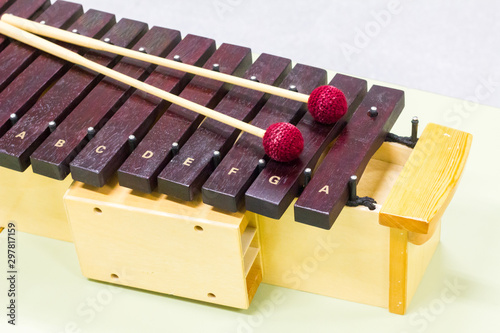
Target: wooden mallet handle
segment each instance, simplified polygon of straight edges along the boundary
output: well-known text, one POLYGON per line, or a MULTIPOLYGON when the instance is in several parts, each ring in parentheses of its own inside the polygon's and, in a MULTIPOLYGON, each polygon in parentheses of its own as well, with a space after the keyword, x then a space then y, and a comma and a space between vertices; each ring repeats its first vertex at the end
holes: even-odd
POLYGON ((309 95, 304 94, 270 85, 222 73, 175 61, 159 57, 117 46, 98 40, 80 35, 67 31, 45 25, 9 14, 3 14, 0 20, 26 31, 42 36, 93 49, 105 51, 131 58, 178 70, 239 86, 290 99, 305 103, 308 102, 309 95))
MULTIPOLYGON (((87 68, 155 96, 168 101, 225 124, 261 138, 263 138, 266 131, 260 128, 233 118, 173 94, 167 92, 106 67, 89 60, 78 54, 56 44, 13 26, 5 22, 4 17, 11 19, 13 15, 3 15, 0 24, 0 33, 14 39, 65 60, 87 68)), ((106 45, 115 48, 122 49, 90 38, 85 38, 97 43, 106 45)), ((77 37, 83 37, 75 34, 68 33, 77 37)), ((48 28, 50 27, 38 24, 42 27, 48 28)), ((31 24, 35 22, 25 20, 31 24)), ((139 60, 150 61, 144 58, 139 60)), ((131 50, 123 49, 131 52, 131 50)), ((143 55, 149 57, 153 56, 143 55)), ((63 32, 56 29, 59 32, 63 32)))

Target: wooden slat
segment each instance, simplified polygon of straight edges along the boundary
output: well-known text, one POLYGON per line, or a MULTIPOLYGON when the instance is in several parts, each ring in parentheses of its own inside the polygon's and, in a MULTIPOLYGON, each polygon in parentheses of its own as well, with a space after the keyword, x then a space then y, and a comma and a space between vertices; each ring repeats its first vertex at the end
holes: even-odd
MULTIPOLYGON (((88 142, 87 129, 92 126, 97 132, 111 116, 126 100, 136 89, 108 78, 104 78, 83 100, 32 155, 31 160, 34 172, 58 179, 64 179, 70 171, 69 164, 78 153, 88 142)), ((166 54, 178 37, 177 33, 171 34, 169 29, 156 28, 144 34, 147 30, 147 25, 141 22, 122 19, 118 25, 122 27, 120 30, 122 35, 117 42, 111 41, 115 44, 119 43, 126 47, 134 46, 136 50, 143 46, 152 54, 162 56, 166 54)), ((156 66, 151 64, 129 59, 124 59, 114 66, 114 70, 142 81, 149 75, 156 66)))
MULTIPOLYGON (((43 54, 38 57, 0 93, 0 136, 4 134, 11 126, 10 115, 15 114, 20 118, 36 101, 39 97, 52 83, 63 75, 72 65, 47 54, 43 54)), ((100 38, 114 23, 114 16, 104 12, 90 10, 79 18, 69 29, 77 29, 79 33, 86 36, 100 38)), ((65 46, 82 54, 84 51, 76 47, 70 45, 65 46)))
MULTIPOLYGON (((5 9, 4 13, 12 14, 24 18, 34 19, 39 16, 41 12, 50 6, 50 0, 18 0, 12 4, 12 5, 5 9)), ((0 51, 4 49, 9 43, 9 39, 2 35, 0 35, 0 51)))
POLYGON ((435 124, 428 124, 391 191, 381 210, 379 221, 381 225, 401 229, 420 234, 432 234, 454 194, 464 169, 472 141, 472 135, 455 129, 435 124))
MULTIPOLYGON (((50 134, 47 124, 51 121, 55 121, 58 125, 67 116, 98 83, 102 76, 78 66, 74 66, 46 93, 40 99, 0 140, 0 165, 19 171, 23 171, 30 165, 30 156, 33 152, 50 134)), ((120 57, 106 53, 90 51, 86 53, 85 57, 102 65, 112 67, 117 63, 120 57)), ((123 39, 122 35, 127 21, 123 22, 121 29, 119 23, 102 38, 109 38, 119 43, 130 44, 130 38, 123 39)))
POLYGON ((295 198, 304 184, 304 179, 303 175, 306 168, 314 168, 321 154, 329 143, 340 133, 366 94, 367 88, 366 81, 337 73, 330 83, 344 92, 348 106, 348 111, 344 117, 333 125, 326 125, 316 122, 308 112, 297 125, 305 141, 305 147, 299 158, 288 163, 281 163, 271 160, 246 192, 245 197, 245 203, 246 209, 271 218, 279 219, 295 198))
POLYGON ((13 0, 0 0, 0 14, 3 14, 6 9, 15 1, 13 0))
MULTIPOLYGON (((240 133, 240 131, 230 126, 218 122, 212 119, 206 119, 187 141, 178 154, 172 159, 158 176, 158 191, 184 200, 193 200, 195 195, 199 193, 202 185, 215 168, 212 159, 214 151, 219 151, 221 158, 226 154, 240 133)), ((221 101, 215 109, 219 112, 247 122, 253 118, 261 108, 269 96, 261 92, 240 87, 234 87, 221 101)), ((273 85, 281 83, 291 67, 291 60, 274 56, 262 54, 247 71, 243 77, 248 78, 255 75, 260 82, 273 85)))
MULTIPOLYGON (((202 187, 202 194, 204 202, 213 206, 230 211, 236 211, 241 207, 245 192, 258 174, 258 159, 266 158, 261 139, 248 134, 244 132, 239 139, 202 187)), ((305 104, 279 97, 272 96, 252 122, 255 126, 265 129, 270 125, 277 122, 286 122, 297 123, 306 111, 305 104)), ((320 69, 303 65, 297 64, 287 76, 280 86, 284 88, 295 85, 299 92, 308 94, 316 87, 326 83, 326 72, 320 69)))
MULTIPOLYGON (((134 135, 138 141, 142 139, 157 117, 170 104, 165 101, 141 91, 136 91, 99 132, 79 154, 73 161, 70 166, 74 178, 99 187, 104 185, 114 174, 132 151, 128 141, 129 135, 134 135), (96 150, 100 146, 107 147, 103 153, 97 155, 96 150)), ((215 44, 213 40, 188 34, 170 53, 167 58, 172 59, 178 54, 185 63, 202 66, 215 50, 215 44)), ((162 67, 158 67, 148 78, 145 82, 161 89, 178 95, 192 78, 191 74, 162 67)))
MULTIPOLYGON (((181 147, 204 118, 187 109, 172 105, 160 118, 120 169, 118 173, 121 185, 143 192, 149 193, 156 188, 158 174, 172 157, 171 147, 173 142, 178 142, 181 147), (146 158, 143 156, 151 156, 146 158)), ((223 43, 203 67, 210 69, 215 64, 220 64, 220 72, 241 76, 251 63, 250 49, 223 43)), ((196 76, 182 92, 180 96, 212 109, 222 99, 229 89, 228 85, 223 83, 202 77, 196 76)))
POLYGON ((338 215, 345 205, 348 199, 348 183, 351 176, 355 175, 360 178, 370 158, 380 146, 404 107, 404 91, 378 86, 372 86, 365 98, 330 150, 295 204, 295 220, 307 224, 326 229, 330 229, 338 215), (375 118, 368 115, 368 111, 373 106, 377 107, 378 114, 375 118))
MULTIPOLYGON (((13 40, 0 54, 0 92, 23 70, 41 53, 38 50, 13 40)), ((65 29, 75 22, 83 13, 83 6, 73 3, 59 0, 43 12, 35 21, 39 22, 44 21, 46 25, 58 28, 65 29)))
POLYGON ((407 305, 407 289, 408 255, 407 248, 408 250, 408 232, 404 230, 400 230, 395 228, 391 228, 390 233, 390 248, 389 271, 389 312, 402 315, 405 313, 407 305))

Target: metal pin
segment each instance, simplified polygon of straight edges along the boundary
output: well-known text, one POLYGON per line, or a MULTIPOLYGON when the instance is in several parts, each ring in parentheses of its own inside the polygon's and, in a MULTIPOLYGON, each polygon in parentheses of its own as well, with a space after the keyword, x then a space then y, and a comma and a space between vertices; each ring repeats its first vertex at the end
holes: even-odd
POLYGON ((377 107, 373 106, 372 106, 368 112, 368 115, 373 118, 377 116, 378 116, 378 112, 377 107))
POLYGON ((95 136, 96 132, 94 128, 93 127, 89 127, 87 130, 87 136, 88 140, 90 140, 95 136))
POLYGON ((220 72, 220 65, 218 64, 213 64, 212 69, 213 71, 220 72))
POLYGON ((312 177, 312 172, 311 168, 306 168, 304 171, 304 187, 307 186, 310 181, 312 177))
POLYGON ((179 55, 175 55, 173 58, 173 60, 178 62, 182 63, 181 57, 179 55))
POLYGON ((258 163, 258 167, 259 173, 263 171, 263 170, 266 166, 266 161, 263 159, 259 159, 258 163))
POLYGON ((252 76, 251 75, 250 80, 257 82, 259 82, 259 81, 256 76, 252 76))
POLYGON ((51 121, 48 123, 48 127, 51 133, 55 131, 57 126, 57 125, 55 121, 51 121))
POLYGON ((179 152, 179 144, 177 142, 173 142, 171 148, 173 156, 177 155, 179 152))
POLYGON ((290 85, 288 89, 288 90, 296 92, 298 92, 297 86, 295 85, 290 85))
POLYGON ((113 45, 113 44, 110 39, 111 38, 106 37, 103 41, 106 43, 113 45))
POLYGON ((217 150, 213 152, 212 160, 215 168, 220 164, 221 160, 221 155, 219 151, 217 150))
POLYGON ((414 116, 411 121, 412 125, 411 140, 414 143, 416 143, 418 139, 417 134, 418 136, 418 128, 419 120, 417 116, 414 116))
POLYGON ((129 147, 132 152, 137 146, 137 137, 136 139, 135 135, 129 135, 128 140, 129 147))
POLYGON ((10 120, 12 125, 15 125, 17 123, 18 119, 17 115, 14 113, 13 112, 10 116, 10 120))
POLYGON ((141 47, 137 50, 142 53, 146 53, 147 55, 146 49, 143 47, 141 47))
POLYGON ((356 200, 357 194, 357 176, 353 175, 350 178, 348 185, 349 191, 349 201, 353 201, 356 200))
POLYGON ((47 22, 43 20, 39 22, 40 24, 45 25, 46 23, 47 22))
POLYGON ((72 32, 72 33, 79 34, 78 30, 77 29, 73 29, 72 32))

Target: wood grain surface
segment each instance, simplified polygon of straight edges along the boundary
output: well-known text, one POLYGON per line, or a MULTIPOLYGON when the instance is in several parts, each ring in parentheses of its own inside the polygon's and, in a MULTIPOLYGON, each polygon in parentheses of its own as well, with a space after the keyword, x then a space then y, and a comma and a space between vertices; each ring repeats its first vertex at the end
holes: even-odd
MULTIPOLYGON (((10 115, 15 113, 19 119, 24 115, 50 85, 62 76, 72 65, 47 54, 43 54, 38 57, 0 93, 0 135, 3 135, 11 126, 10 115)), ((114 22, 114 16, 107 13, 90 10, 79 18, 70 28, 77 29, 79 33, 89 36, 100 38, 111 26, 114 22)), ((82 54, 84 51, 74 47, 67 45, 67 47, 82 54)))
MULTIPOLYGON (((68 116, 34 153, 31 157, 34 172, 58 179, 63 179, 69 174, 69 164, 88 141, 87 134, 87 129, 92 126, 97 132, 112 114, 130 95, 134 91, 129 86, 119 83, 109 78, 104 78, 82 101, 68 116)), ((157 49, 152 52, 164 52, 165 44, 169 45, 170 39, 163 44, 157 45, 157 36, 153 33, 147 33, 147 24, 123 18, 116 26, 114 32, 115 36, 106 36, 115 44, 126 47, 138 47, 139 43, 156 45, 157 49)), ((114 66, 115 70, 142 80, 147 76, 154 66, 129 59, 123 59, 114 66)))
POLYGON ((326 156, 295 204, 295 220, 300 222, 329 230, 345 205, 348 199, 348 183, 352 175, 356 175, 360 179, 367 164, 372 156, 384 141, 385 137, 392 127, 404 107, 404 91, 374 85, 370 90, 326 156), (371 107, 377 107, 378 116, 371 117, 368 113, 371 107))
POLYGON ((379 222, 383 225, 420 234, 432 234, 454 194, 465 166, 472 142, 472 134, 432 123, 427 125, 409 159, 398 178, 381 210, 379 222))
MULTIPOLYGON (((157 187, 157 176, 173 156, 172 149, 172 143, 176 142, 182 146, 204 118, 189 110, 172 104, 141 142, 133 153, 119 170, 120 184, 142 192, 149 193, 157 187), (154 154, 148 158, 144 157, 147 152, 154 154)), ((227 84, 202 77, 195 76, 182 92, 180 96, 199 104, 213 109, 225 95, 230 88, 227 84)), ((250 49, 223 43, 205 64, 203 68, 212 68, 214 64, 219 64, 221 72, 241 76, 251 63, 251 56, 250 49)))
POLYGON ((314 168, 321 154, 329 143, 338 136, 365 96, 367 88, 366 81, 341 74, 337 74, 329 84, 342 90, 347 99, 348 111, 344 117, 332 125, 326 125, 315 121, 308 112, 297 125, 303 136, 305 143, 304 149, 299 158, 287 163, 282 163, 270 160, 245 194, 245 205, 246 209, 271 218, 279 219, 290 205, 295 197, 298 196, 304 184, 304 172, 306 168, 314 168))
MULTIPOLYGON (((139 143, 157 118, 170 105, 165 101, 141 91, 136 91, 98 133, 94 139, 82 150, 72 163, 72 168, 85 169, 87 174, 86 179, 94 178, 92 183, 101 186, 107 182, 132 152, 132 148, 128 142, 129 135, 134 135, 139 143), (95 159, 95 149, 100 146, 105 146, 106 150, 95 159)), ((179 55, 185 63, 191 63, 199 66, 203 64, 216 48, 213 41, 209 39, 188 34, 170 53, 166 58, 173 59, 175 55, 179 55)), ((162 67, 158 67, 146 80, 145 82, 163 90, 178 95, 191 79, 193 75, 162 67)))
MULTIPOLYGON (((219 208, 234 212, 243 206, 244 193, 258 174, 258 163, 260 159, 266 158, 261 139, 248 134, 244 132, 227 155, 205 183, 202 189, 203 202, 219 208)), ((305 104, 275 96, 272 96, 251 123, 263 129, 277 122, 290 122, 296 124, 306 112, 305 104)), ((286 88, 294 84, 299 92, 308 94, 316 87, 326 83, 326 71, 298 63, 287 76, 280 86, 286 88)))
MULTIPOLYGON (((158 191, 183 200, 192 200, 199 193, 204 182, 215 168, 213 157, 213 152, 218 150, 221 160, 233 144, 240 133, 239 130, 211 119, 206 119, 187 141, 178 154, 172 159, 158 176, 158 191)), ((261 108, 269 96, 261 92, 240 87, 234 87, 221 101, 214 110, 246 122, 253 118, 261 108)), ((270 84, 280 83, 289 71, 291 67, 291 60, 265 54, 259 57, 245 73, 244 78, 249 79, 255 75, 260 82, 270 84)))
MULTIPOLYGON (((50 0, 17 0, 11 4, 8 8, 5 8, 4 13, 11 14, 24 18, 32 19, 36 19, 44 10, 50 6, 50 0)), ((4 49, 9 43, 9 39, 2 35, 0 35, 0 51, 4 49)), ((5 7, 6 4, 0 4, 0 6, 5 7)))
MULTIPOLYGON (((0 54, 2 60, 0 63, 0 92, 23 70, 41 53, 38 50, 13 40, 0 54)), ((40 22, 44 21, 47 26, 51 26, 62 29, 66 29, 79 17, 83 14, 83 6, 73 3, 59 0, 43 12, 35 21, 40 22)))

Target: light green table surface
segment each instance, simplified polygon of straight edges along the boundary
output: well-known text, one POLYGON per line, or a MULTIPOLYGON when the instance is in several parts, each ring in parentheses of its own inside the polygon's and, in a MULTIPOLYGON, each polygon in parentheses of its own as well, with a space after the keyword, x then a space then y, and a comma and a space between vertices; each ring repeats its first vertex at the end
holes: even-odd
POLYGON ((18 326, 13 328, 6 324, 7 283, 6 278, 6 232, 0 235, 0 332, 281 332, 387 332, 391 333, 418 332, 500 332, 500 322, 496 319, 500 311, 500 220, 499 173, 500 157, 500 110, 406 88, 406 106, 393 130, 397 134, 408 135, 412 116, 419 115, 421 129, 430 121, 469 132, 474 135, 473 144, 463 178, 454 199, 443 217, 442 239, 419 288, 405 316, 394 315, 383 309, 263 284, 262 283, 249 310, 237 310, 169 296, 113 286, 85 279, 81 274, 73 244, 22 233, 18 235, 18 326))

